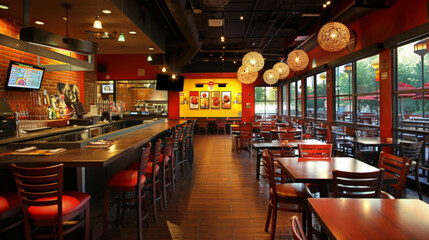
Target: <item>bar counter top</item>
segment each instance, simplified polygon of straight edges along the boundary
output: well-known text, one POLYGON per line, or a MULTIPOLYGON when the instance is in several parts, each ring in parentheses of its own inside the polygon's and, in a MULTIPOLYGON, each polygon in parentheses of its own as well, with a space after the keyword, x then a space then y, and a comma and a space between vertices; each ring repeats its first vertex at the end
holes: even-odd
MULTIPOLYGON (((118 159, 129 151, 142 147, 146 143, 154 139, 159 134, 183 122, 178 120, 167 120, 158 122, 131 132, 130 132, 114 137, 115 143, 108 148, 94 148, 68 149, 66 152, 55 155, 47 156, 28 156, 8 155, 0 156, 0 166, 7 167, 5 166, 11 163, 22 164, 30 164, 35 163, 39 165, 44 164, 48 165, 53 164, 63 163, 65 167, 104 167, 118 159)), ((5 152, 11 150, 1 150, 0 153, 5 152)), ((81 127, 69 127, 74 129, 81 127)), ((81 129, 85 129, 84 125, 81 129)))

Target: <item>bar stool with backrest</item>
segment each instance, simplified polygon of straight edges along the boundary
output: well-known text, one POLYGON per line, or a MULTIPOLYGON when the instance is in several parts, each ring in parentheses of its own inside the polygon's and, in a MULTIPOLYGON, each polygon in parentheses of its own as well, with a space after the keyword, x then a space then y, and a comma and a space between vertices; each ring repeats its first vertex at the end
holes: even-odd
POLYGON ((2 192, 0 195, 0 234, 9 230, 17 226, 23 222, 22 213, 22 205, 19 196, 17 192, 2 192))
POLYGON ((244 124, 240 124, 240 131, 239 140, 239 144, 240 152, 244 144, 248 144, 251 150, 251 148, 253 137, 253 127, 252 123, 242 123, 244 124))
POLYGON ((171 137, 166 137, 165 140, 164 145, 163 152, 160 156, 160 160, 162 177, 162 185, 164 201, 164 206, 167 207, 167 188, 169 188, 172 196, 173 195, 175 194, 174 183, 172 171, 172 148, 173 138, 171 137))
MULTIPOLYGON (((266 148, 262 155, 264 167, 267 173, 267 177, 270 187, 269 204, 266 222, 265 227, 265 231, 268 232, 268 228, 271 220, 271 228, 270 239, 273 240, 275 237, 277 214, 278 210, 282 211, 291 212, 298 212, 302 213, 303 224, 305 223, 308 216, 306 215, 309 213, 306 208, 307 199, 312 197, 311 193, 304 183, 294 183, 276 184, 274 177, 274 170, 272 156, 266 148), (290 204, 298 205, 298 208, 290 208, 290 204), (287 204, 283 207, 279 206, 279 204, 287 204)), ((307 227, 311 227, 310 225, 307 227)))
POLYGON ((422 196, 422 192, 421 185, 419 179, 419 170, 422 169, 428 171, 429 171, 429 167, 423 166, 422 162, 423 150, 423 146, 424 142, 423 141, 417 142, 404 142, 402 141, 399 146, 399 156, 403 157, 407 157, 411 159, 412 161, 412 166, 414 166, 414 172, 415 180, 419 197, 420 200, 423 200, 422 196))
POLYGON ((178 146, 178 156, 175 158, 177 159, 176 164, 176 168, 178 168, 178 172, 181 168, 182 176, 185 176, 185 172, 189 172, 190 168, 190 150, 191 144, 190 146, 191 130, 191 126, 185 124, 182 129, 181 135, 179 139, 178 146))
POLYGON ((387 172, 393 175, 397 178, 397 183, 388 185, 390 191, 395 198, 401 198, 403 191, 405 187, 406 180, 412 163, 412 160, 406 157, 401 157, 390 154, 382 151, 380 154, 379 164, 379 168, 383 168, 387 172))
POLYGON ((63 235, 68 234, 84 225, 84 239, 89 240, 90 222, 90 195, 81 192, 71 191, 63 191, 63 172, 64 166, 60 164, 52 166, 31 168, 18 166, 11 163, 10 168, 12 172, 22 204, 24 218, 25 238, 29 240, 33 238, 46 238, 63 239, 63 235), (82 214, 84 214, 84 218, 81 218, 82 214))
POLYGON ((109 219, 109 211, 110 193, 115 193, 116 195, 112 198, 117 205, 116 219, 115 223, 119 223, 122 208, 128 208, 132 207, 127 203, 135 202, 134 208, 136 208, 137 214, 137 239, 142 240, 143 236, 142 222, 145 220, 148 227, 149 225, 148 217, 149 213, 147 208, 146 197, 146 192, 144 188, 146 180, 145 174, 148 169, 148 164, 151 151, 151 143, 148 143, 142 150, 141 156, 139 161, 137 169, 128 169, 120 171, 111 177, 105 185, 104 221, 104 239, 108 239, 109 219), (129 198, 130 194, 125 193, 134 193, 134 197, 129 198))

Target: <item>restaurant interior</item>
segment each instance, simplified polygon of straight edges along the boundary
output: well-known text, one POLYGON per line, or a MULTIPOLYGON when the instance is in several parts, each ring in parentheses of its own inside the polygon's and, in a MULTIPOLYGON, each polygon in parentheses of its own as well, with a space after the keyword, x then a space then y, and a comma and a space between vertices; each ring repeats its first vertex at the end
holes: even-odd
POLYGON ((248 239, 427 239, 429 227, 429 1, 423 0, 138 0, 0 0, 0 182, 0 239, 248 239))

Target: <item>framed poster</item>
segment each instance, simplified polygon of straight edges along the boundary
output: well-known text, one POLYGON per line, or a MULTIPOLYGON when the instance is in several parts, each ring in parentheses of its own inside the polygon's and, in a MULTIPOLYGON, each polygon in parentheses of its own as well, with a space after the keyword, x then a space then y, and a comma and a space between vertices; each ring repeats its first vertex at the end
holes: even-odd
POLYGON ((229 91, 222 91, 222 109, 231 109, 231 92, 229 91))
POLYGON ((201 91, 200 94, 200 109, 209 109, 209 92, 207 91, 201 91))
POLYGON ((199 92, 197 91, 190 91, 189 98, 190 96, 190 101, 189 103, 190 109, 199 109, 199 92))
POLYGON ((218 91, 212 91, 211 94, 211 109, 220 109, 220 92, 218 91))

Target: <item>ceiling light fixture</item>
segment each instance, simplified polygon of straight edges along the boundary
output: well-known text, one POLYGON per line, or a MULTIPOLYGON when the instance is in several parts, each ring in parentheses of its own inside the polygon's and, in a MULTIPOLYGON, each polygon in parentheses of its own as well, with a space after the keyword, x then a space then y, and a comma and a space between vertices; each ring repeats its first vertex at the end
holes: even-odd
POLYGON ((290 72, 289 67, 288 65, 282 62, 278 62, 280 63, 276 63, 273 67, 273 70, 277 71, 279 74, 279 79, 283 79, 287 77, 288 76, 290 72))
MULTIPOLYGON (((118 36, 118 41, 121 42, 125 42, 125 37, 123 33, 123 20, 121 23, 121 33, 119 37, 118 36)), ((121 13, 122 11, 122 18, 123 16, 123 0, 121 0, 122 9, 121 13)), ((148 56, 148 60, 149 62, 149 58, 148 56)))
POLYGON ((272 85, 278 82, 279 78, 279 72, 272 69, 268 69, 270 70, 266 70, 263 75, 264 82, 270 85, 272 85))
POLYGON ((101 11, 103 12, 102 13, 106 14, 110 14, 113 12, 111 10, 105 9, 101 11))
POLYGON ((240 16, 240 20, 244 20, 244 17, 242 16, 240 16))
POLYGON ((308 56, 306 52, 302 50, 293 50, 288 56, 287 63, 290 69, 291 69, 294 71, 300 71, 304 70, 307 66, 309 62, 309 60, 308 56))
POLYGON ((256 80, 258 76, 258 72, 249 72, 245 66, 240 66, 237 72, 237 77, 240 82, 244 84, 251 84, 256 81, 256 80))
POLYGON ((225 37, 223 36, 220 37, 221 42, 225 42, 225 37))
POLYGON ((321 0, 323 8, 325 8, 331 4, 331 0, 330 2, 329 0, 325 2, 326 1, 321 0))
POLYGON ((93 28, 100 29, 102 29, 102 25, 99 14, 99 0, 98 0, 98 4, 97 15, 95 19, 93 24, 93 28))
POLYGON ((166 72, 166 68, 165 66, 162 68, 162 72, 166 73, 164 72, 166 72))
POLYGON ((319 31, 317 39, 321 48, 328 52, 336 52, 340 51, 346 47, 350 40, 350 32, 348 28, 343 24, 339 22, 329 22, 323 26, 319 31))
POLYGON ((137 32, 135 31, 129 31, 129 34, 135 35, 137 32))
POLYGON ((152 51, 156 50, 152 47, 147 48, 151 51, 152 51))
POLYGON ((264 65, 264 59, 262 55, 260 53, 256 52, 249 52, 243 57, 242 61, 242 65, 246 67, 248 71, 252 72, 256 72, 262 69, 264 65))
POLYGON ((44 22, 42 21, 37 20, 36 19, 35 24, 41 25, 44 25, 44 22))
POLYGON ((153 60, 151 56, 152 55, 148 55, 147 57, 147 61, 150 62, 153 60))
POLYGON ((0 9, 4 10, 8 10, 9 8, 10 7, 4 4, 0 4, 0 9))

